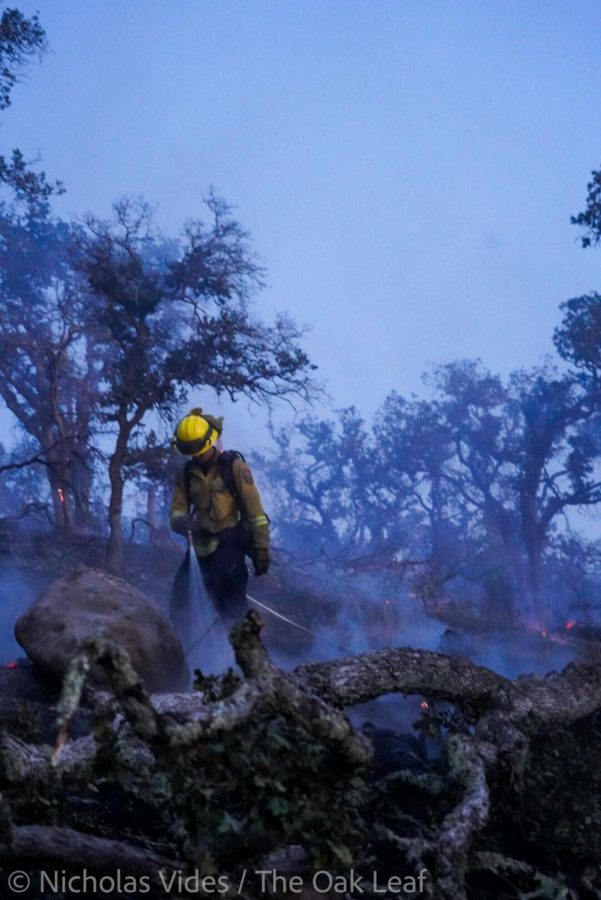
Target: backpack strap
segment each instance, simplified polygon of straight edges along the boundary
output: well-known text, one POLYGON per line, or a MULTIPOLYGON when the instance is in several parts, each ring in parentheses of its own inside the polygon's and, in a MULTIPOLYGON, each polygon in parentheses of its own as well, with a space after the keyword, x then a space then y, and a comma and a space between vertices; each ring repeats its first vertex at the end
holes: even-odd
POLYGON ((223 479, 226 487, 229 492, 235 499, 242 516, 244 516, 244 510, 241 503, 233 472, 234 463, 236 459, 240 459, 245 462, 243 454, 235 450, 223 451, 220 455, 218 461, 223 479))
MULTIPOLYGON (((219 458, 221 467, 221 472, 227 489, 234 498, 237 504, 240 515, 240 521, 243 527, 249 532, 250 527, 246 510, 241 501, 237 488, 233 472, 233 465, 237 458, 246 463, 244 455, 238 451, 234 450, 222 452, 219 458)), ((264 517, 267 524, 271 523, 269 517, 265 512, 264 517)))

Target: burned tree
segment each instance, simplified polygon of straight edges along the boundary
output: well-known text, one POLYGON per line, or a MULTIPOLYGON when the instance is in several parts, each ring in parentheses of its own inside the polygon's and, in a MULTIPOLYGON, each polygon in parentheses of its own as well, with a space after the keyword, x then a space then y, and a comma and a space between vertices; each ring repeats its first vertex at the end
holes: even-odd
MULTIPOLYGON (((45 32, 36 14, 27 19, 18 9, 4 9, 0 18, 0 111, 8 108, 12 102, 12 91, 27 71, 28 64, 36 57, 40 60, 48 47, 45 32)), ((14 149, 9 157, 0 154, 0 186, 9 192, 19 201, 28 201, 39 215, 47 212, 49 201, 53 194, 63 192, 60 182, 53 183, 48 181, 44 172, 35 170, 27 163, 20 149, 14 149)))
POLYGON ((43 29, 36 14, 29 20, 18 9, 5 9, 0 20, 0 110, 10 106, 12 90, 24 71, 32 56, 41 55, 46 49, 46 37, 43 29))
POLYGON ((312 367, 297 342, 301 333, 291 320, 281 316, 270 326, 253 317, 250 308, 251 296, 262 285, 262 271, 249 248, 246 235, 224 202, 212 195, 206 201, 211 220, 209 227, 200 222, 188 222, 181 243, 163 240, 154 230, 151 212, 147 204, 127 201, 115 204, 113 221, 105 222, 89 218, 80 243, 81 254, 80 267, 95 298, 94 313, 97 336, 96 348, 101 359, 99 417, 114 432, 115 444, 109 460, 109 562, 116 570, 121 566, 123 537, 121 516, 124 487, 124 468, 131 448, 136 446, 146 416, 152 409, 169 418, 176 407, 182 404, 190 388, 210 388, 234 399, 241 396, 268 403, 274 398, 292 396, 309 397, 313 390, 308 376, 312 367))
POLYGON ((332 562, 360 564, 411 576, 413 593, 422 598, 429 614, 452 602, 450 582, 479 598, 488 627, 511 627, 520 613, 528 612, 531 623, 545 628, 559 609, 551 609, 546 564, 552 556, 556 587, 561 549, 568 547, 555 526, 572 508, 596 505, 601 499, 601 485, 595 476, 595 465, 601 457, 601 394, 592 380, 573 370, 560 375, 551 365, 513 373, 506 383, 474 361, 465 360, 437 368, 428 378, 434 392, 430 399, 407 398, 392 392, 368 429, 355 410, 342 411, 339 423, 311 420, 301 421, 293 433, 283 430, 276 435, 277 452, 269 459, 260 459, 275 489, 283 539, 316 559, 321 553, 332 562))
MULTIPOLYGON (((8 157, 0 155, 0 397, 38 447, 50 488, 56 527, 68 529, 74 519, 80 524, 87 525, 91 474, 89 450, 91 404, 89 387, 93 377, 86 345, 92 335, 84 336, 86 294, 68 258, 73 229, 51 216, 50 203, 52 196, 62 192, 61 184, 48 182, 44 173, 31 168, 18 148, 8 157)), ((36 15, 28 20, 17 9, 6 9, 0 20, 0 110, 10 106, 12 92, 31 58, 46 51, 46 36, 36 15)))
POLYGON ((146 499, 145 517, 140 517, 132 523, 132 537, 137 523, 146 525, 150 542, 154 547, 171 540, 168 513, 174 483, 181 466, 180 461, 167 440, 161 441, 152 429, 147 435, 145 443, 138 447, 131 447, 124 468, 125 479, 134 481, 146 499))
POLYGON ((55 524, 60 528, 69 529, 74 519, 80 524, 87 524, 92 472, 90 448, 96 384, 93 349, 93 329, 88 314, 89 297, 70 260, 73 231, 69 226, 51 218, 47 209, 39 211, 34 203, 0 203, 0 395, 21 426, 40 447, 53 503, 55 524))
POLYGON ((463 361, 440 367, 434 373, 435 397, 429 401, 408 400, 391 394, 384 411, 383 471, 411 483, 416 512, 421 506, 427 517, 427 545, 442 572, 453 571, 453 557, 465 568, 465 560, 482 557, 485 572, 487 559, 497 558, 496 568, 507 576, 507 592, 520 600, 542 626, 549 613, 544 574, 544 557, 552 542, 555 523, 570 508, 597 504, 601 499, 601 486, 592 473, 600 455, 601 394, 572 371, 561 376, 551 366, 513 373, 507 383, 483 369, 476 361, 463 361))
POLYGON ((254 454, 255 464, 263 469, 277 507, 278 533, 282 541, 293 551, 302 548, 303 555, 315 558, 320 556, 334 563, 348 562, 358 555, 380 552, 387 533, 374 473, 376 462, 374 443, 367 427, 356 409, 352 407, 338 411, 338 420, 320 420, 314 417, 305 417, 299 421, 294 429, 283 428, 273 432, 277 451, 269 455, 254 454))

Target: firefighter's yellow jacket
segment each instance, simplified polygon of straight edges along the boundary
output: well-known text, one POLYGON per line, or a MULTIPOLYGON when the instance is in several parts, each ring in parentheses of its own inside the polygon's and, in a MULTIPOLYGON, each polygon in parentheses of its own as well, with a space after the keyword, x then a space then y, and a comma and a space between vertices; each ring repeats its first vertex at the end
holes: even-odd
POLYGON ((200 465, 190 464, 186 478, 186 466, 177 475, 170 513, 171 527, 177 517, 190 515, 189 501, 193 509, 195 526, 193 537, 194 548, 199 556, 207 556, 218 547, 220 532, 237 526, 243 518, 248 522, 252 548, 269 548, 269 521, 263 508, 260 496, 249 467, 243 459, 236 457, 230 465, 237 494, 237 499, 228 489, 224 475, 224 468, 217 457, 204 473, 200 465), (189 487, 189 496, 186 490, 186 480, 189 487))

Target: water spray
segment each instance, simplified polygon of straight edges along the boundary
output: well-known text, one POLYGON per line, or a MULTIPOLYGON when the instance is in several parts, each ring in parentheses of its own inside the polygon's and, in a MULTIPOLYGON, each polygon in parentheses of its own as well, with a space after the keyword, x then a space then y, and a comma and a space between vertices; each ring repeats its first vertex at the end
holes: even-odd
MULTIPOLYGON (((339 652, 347 653, 352 652, 347 648, 338 643, 318 636, 314 631, 289 618, 266 604, 247 594, 248 601, 265 612, 294 628, 333 647, 339 652)), ((189 548, 191 579, 191 593, 195 595, 199 592, 207 594, 202 589, 202 579, 194 547, 191 529, 187 534, 189 548)), ((186 648, 185 652, 187 657, 202 644, 217 625, 223 626, 218 615, 213 608, 214 615, 210 617, 210 621, 199 636, 186 648)), ((194 606, 198 605, 198 596, 191 597, 194 606)), ((207 598, 206 602, 210 608, 212 605, 207 598)))
POLYGON ((228 641, 224 626, 206 589, 199 562, 194 546, 192 531, 187 531, 189 571, 188 621, 183 635, 186 658, 191 669, 200 668, 204 674, 219 674, 226 670, 229 665, 234 665, 233 653, 228 641))

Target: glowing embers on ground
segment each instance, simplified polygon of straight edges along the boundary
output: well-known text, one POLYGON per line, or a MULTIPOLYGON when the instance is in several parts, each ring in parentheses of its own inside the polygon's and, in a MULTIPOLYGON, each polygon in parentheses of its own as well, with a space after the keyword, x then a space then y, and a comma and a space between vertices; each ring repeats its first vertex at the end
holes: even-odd
POLYGON ((554 628, 548 628, 542 627, 531 629, 542 637, 559 644, 578 644, 582 643, 591 644, 601 644, 601 626, 576 619, 569 619, 559 626, 554 628))

